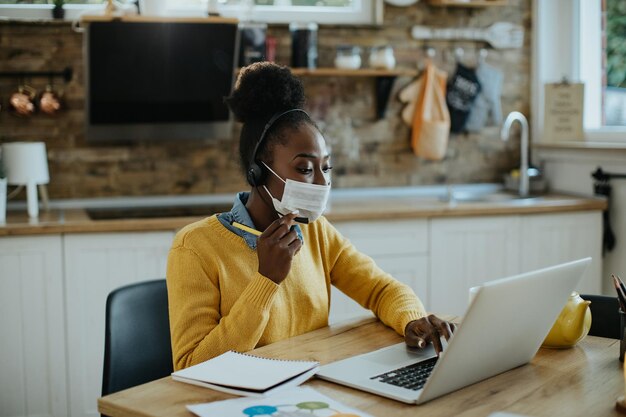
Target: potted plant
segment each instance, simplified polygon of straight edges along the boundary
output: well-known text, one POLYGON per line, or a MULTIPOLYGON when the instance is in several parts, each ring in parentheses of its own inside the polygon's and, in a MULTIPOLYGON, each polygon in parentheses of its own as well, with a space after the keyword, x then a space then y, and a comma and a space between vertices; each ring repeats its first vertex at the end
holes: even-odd
POLYGON ((58 19, 63 19, 65 14, 65 12, 63 6, 65 4, 65 0, 53 0, 53 4, 54 6, 52 10, 52 14, 53 18, 58 19))

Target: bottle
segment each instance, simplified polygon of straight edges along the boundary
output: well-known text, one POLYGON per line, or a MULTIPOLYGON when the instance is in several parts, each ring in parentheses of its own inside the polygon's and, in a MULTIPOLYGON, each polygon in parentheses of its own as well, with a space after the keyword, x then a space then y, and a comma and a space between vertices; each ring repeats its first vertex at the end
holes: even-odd
POLYGON ((291 33, 292 47, 291 66, 295 68, 304 68, 315 69, 317 66, 317 33, 318 25, 315 23, 294 23, 289 24, 289 28, 291 33))

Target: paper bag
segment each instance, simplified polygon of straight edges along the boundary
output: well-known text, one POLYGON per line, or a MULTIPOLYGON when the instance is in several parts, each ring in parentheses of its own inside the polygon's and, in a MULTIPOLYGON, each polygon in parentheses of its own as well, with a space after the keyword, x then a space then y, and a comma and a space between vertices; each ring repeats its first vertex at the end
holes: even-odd
POLYGON ((436 69, 433 64, 428 64, 424 72, 421 92, 418 97, 415 108, 415 112, 413 120, 411 139, 412 148, 415 155, 431 160, 440 160, 444 158, 446 151, 448 142, 450 127, 450 117, 445 98, 445 86, 437 75, 436 69))

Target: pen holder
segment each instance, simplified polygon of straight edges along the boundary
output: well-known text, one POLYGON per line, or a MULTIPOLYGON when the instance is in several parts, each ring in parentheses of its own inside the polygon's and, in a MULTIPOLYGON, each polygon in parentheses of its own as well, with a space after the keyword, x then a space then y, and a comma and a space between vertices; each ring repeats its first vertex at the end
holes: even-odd
POLYGON ((620 309, 619 312, 619 360, 624 363, 624 351, 626 351, 626 340, 624 337, 624 328, 626 325, 626 313, 620 309))

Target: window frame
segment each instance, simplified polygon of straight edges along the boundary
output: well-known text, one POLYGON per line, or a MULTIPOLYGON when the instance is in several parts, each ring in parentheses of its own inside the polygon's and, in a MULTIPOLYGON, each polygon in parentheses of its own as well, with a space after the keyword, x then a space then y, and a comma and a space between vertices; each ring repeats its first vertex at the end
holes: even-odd
POLYGON ((544 137, 543 126, 544 104, 544 83, 559 82, 564 76, 571 81, 585 83, 584 126, 585 142, 593 144, 595 142, 626 144, 626 126, 602 126, 602 108, 598 105, 602 99, 602 50, 598 46, 602 44, 602 37, 600 0, 534 0, 533 5, 533 33, 532 53, 533 65, 532 69, 531 102, 533 118, 533 136, 538 143, 549 143, 550 139, 544 137))
MULTIPOLYGON (((285 24, 296 21, 301 22, 315 22, 319 24, 370 25, 381 25, 383 20, 383 0, 357 0, 358 7, 343 10, 336 7, 316 7, 298 6, 296 10, 288 6, 254 6, 250 18, 256 22, 285 24)), ((9 18, 22 19, 50 19, 53 6, 49 4, 0 4, 0 16, 9 18)), ((65 19, 71 20, 79 19, 82 14, 96 14, 104 12, 105 3, 101 4, 65 4, 64 8, 66 12, 65 19)), ((201 1, 199 6, 187 6, 168 9, 169 16, 174 17, 204 17, 208 8, 207 2, 201 1)), ((231 17, 241 19, 250 12, 242 5, 219 5, 218 10, 225 17, 231 17)))

